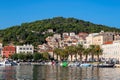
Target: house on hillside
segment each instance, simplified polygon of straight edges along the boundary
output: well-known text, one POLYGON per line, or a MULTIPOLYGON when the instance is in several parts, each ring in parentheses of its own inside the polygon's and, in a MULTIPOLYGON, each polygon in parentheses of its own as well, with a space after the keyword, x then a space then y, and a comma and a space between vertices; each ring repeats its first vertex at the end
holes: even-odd
POLYGON ((36 52, 42 53, 52 51, 52 49, 49 45, 45 44, 41 44, 43 45, 38 45, 38 51, 36 52))
POLYGON ((15 46, 10 45, 8 46, 4 46, 2 52, 2 57, 4 57, 9 58, 10 56, 11 55, 15 53, 16 53, 16 49, 15 46))

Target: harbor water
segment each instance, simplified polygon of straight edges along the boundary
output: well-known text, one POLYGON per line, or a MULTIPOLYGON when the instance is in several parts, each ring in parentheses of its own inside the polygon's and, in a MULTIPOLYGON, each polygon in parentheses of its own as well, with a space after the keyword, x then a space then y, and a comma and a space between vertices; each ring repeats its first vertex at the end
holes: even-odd
POLYGON ((32 65, 21 65, 19 66, 0 66, 0 80, 120 80, 120 68, 105 68, 89 67, 68 67, 52 66, 48 66, 32 65))

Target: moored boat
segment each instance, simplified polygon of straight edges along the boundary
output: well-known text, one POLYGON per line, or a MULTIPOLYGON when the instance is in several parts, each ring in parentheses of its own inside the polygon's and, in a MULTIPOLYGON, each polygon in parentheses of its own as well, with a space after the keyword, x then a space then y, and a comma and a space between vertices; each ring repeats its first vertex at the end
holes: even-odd
POLYGON ((71 62, 67 64, 69 65, 67 66, 72 67, 77 67, 81 64, 78 62, 71 62))
POLYGON ((11 66, 11 64, 8 60, 4 60, 0 62, 0 66, 11 66))
POLYGON ((102 64, 98 64, 97 67, 114 67, 115 64, 111 64, 103 63, 102 64))
POLYGON ((88 63, 83 63, 79 65, 81 66, 79 67, 91 67, 93 65, 88 63))
POLYGON ((0 61, 0 66, 13 66, 18 64, 12 61, 10 61, 6 59, 2 61, 0 61))
POLYGON ((64 61, 60 64, 60 66, 65 67, 69 66, 68 65, 68 62, 64 61))

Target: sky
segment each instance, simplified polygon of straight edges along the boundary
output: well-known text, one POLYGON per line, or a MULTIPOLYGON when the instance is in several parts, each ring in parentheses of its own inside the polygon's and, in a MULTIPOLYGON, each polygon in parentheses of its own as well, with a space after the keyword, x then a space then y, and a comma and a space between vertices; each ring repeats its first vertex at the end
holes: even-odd
POLYGON ((100 24, 112 27, 115 27, 120 28, 120 0, 0 0, 0 29, 4 29, 12 26, 21 25, 21 23, 29 22, 33 22, 33 21, 46 19, 56 17, 64 17, 66 18, 71 17, 76 18, 82 20, 88 21, 96 24, 100 24))

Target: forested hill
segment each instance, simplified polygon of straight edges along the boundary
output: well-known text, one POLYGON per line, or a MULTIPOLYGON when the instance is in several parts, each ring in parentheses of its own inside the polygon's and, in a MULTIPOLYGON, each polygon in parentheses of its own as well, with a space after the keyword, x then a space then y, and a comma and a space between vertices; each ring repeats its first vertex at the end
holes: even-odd
POLYGON ((73 18, 66 18, 60 17, 56 17, 51 19, 40 20, 33 22, 27 23, 23 23, 19 26, 13 26, 4 30, 0 30, 0 43, 1 41, 4 45, 9 44, 11 43, 16 45, 21 44, 31 44, 36 45, 40 44, 45 43, 45 39, 48 35, 49 36, 54 34, 52 33, 45 32, 49 29, 53 29, 54 33, 72 32, 78 33, 81 32, 89 32, 87 33, 96 32, 100 32, 101 30, 108 31, 114 31, 119 32, 120 30, 120 29, 114 28, 113 28, 106 26, 102 25, 94 24, 90 22, 85 21, 73 18), (44 33, 46 34, 43 34, 44 33))

